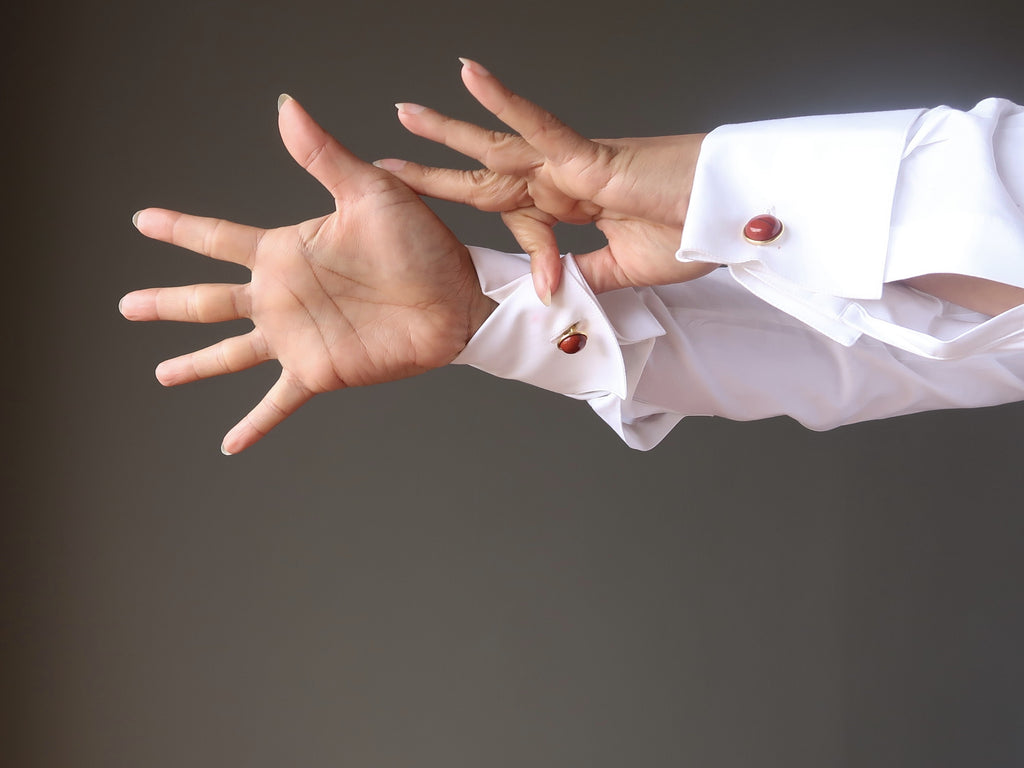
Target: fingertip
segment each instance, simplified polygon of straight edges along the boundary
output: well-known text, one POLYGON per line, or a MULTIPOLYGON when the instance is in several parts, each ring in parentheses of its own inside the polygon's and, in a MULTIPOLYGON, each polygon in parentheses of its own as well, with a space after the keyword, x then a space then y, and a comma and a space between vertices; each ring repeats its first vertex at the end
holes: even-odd
POLYGON ((464 72, 470 72, 482 76, 489 76, 490 72, 484 67, 477 62, 464 57, 459 57, 459 61, 462 63, 464 72))
POLYGON ((232 428, 223 438, 220 447, 221 453, 225 456, 233 456, 245 449, 238 437, 240 424, 232 428))
POLYGON ((533 273, 532 277, 536 294, 543 305, 547 307, 551 307, 552 295, 552 290, 548 278, 542 271, 538 270, 533 273))
POLYGON ((132 224, 139 232, 145 234, 144 226, 146 222, 146 220, 150 218, 147 214, 150 209, 146 208, 147 209, 141 209, 135 212, 132 217, 132 224))
POLYGON ((560 286, 561 278, 561 264, 559 259, 557 267, 548 275, 548 287, 550 292, 549 296, 557 292, 560 286))
POLYGON ((312 121, 311 117, 302 105, 292 96, 283 93, 278 98, 278 126, 283 138, 285 132, 302 131, 305 121, 312 121), (287 106, 292 104, 295 108, 287 106))
POLYGON ((395 106, 399 114, 412 115, 419 114, 426 110, 425 106, 409 102, 400 102, 395 104, 395 106))
POLYGON ((165 387, 173 386, 175 382, 172 369, 167 360, 157 365, 154 371, 155 377, 160 384, 165 387))
POLYGON ((135 321, 138 316, 139 304, 134 291, 122 297, 118 303, 118 312, 126 319, 135 321))
POLYGON ((244 419, 228 431, 222 440, 220 448, 222 454, 226 456, 232 456, 237 455, 246 450, 259 440, 261 436, 253 431, 244 419))
POLYGON ((403 170, 407 164, 407 161, 394 158, 387 158, 383 159, 377 160, 372 163, 375 167, 391 172, 399 172, 403 170))

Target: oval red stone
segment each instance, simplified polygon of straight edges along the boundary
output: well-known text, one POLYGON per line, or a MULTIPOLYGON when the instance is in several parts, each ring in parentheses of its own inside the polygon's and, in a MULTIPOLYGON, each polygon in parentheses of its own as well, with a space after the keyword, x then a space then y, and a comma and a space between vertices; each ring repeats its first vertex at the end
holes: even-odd
POLYGON ((563 338, 558 341, 558 346, 560 350, 567 354, 574 354, 580 351, 586 346, 587 340, 587 335, 580 333, 573 333, 563 338))
POLYGON ((754 244, 765 244, 774 241, 782 234, 783 224, 777 217, 767 214, 752 217, 743 228, 743 237, 754 244))

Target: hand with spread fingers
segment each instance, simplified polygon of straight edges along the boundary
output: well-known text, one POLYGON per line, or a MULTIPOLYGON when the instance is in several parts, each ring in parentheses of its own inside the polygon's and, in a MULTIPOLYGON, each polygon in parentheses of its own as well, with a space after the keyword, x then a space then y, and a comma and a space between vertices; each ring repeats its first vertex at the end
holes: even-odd
POLYGON ((484 168, 472 171, 433 168, 394 158, 380 160, 375 164, 393 173, 420 194, 468 204, 484 211, 497 211, 525 251, 530 254, 535 290, 546 304, 560 282, 560 254, 552 227, 555 223, 594 224, 607 237, 607 246, 576 259, 591 288, 599 292, 625 287, 668 284, 697 278, 711 271, 715 265, 679 262, 675 259, 703 134, 594 141, 584 138, 543 109, 508 90, 480 64, 463 59, 462 78, 471 95, 516 133, 496 132, 462 122, 416 104, 397 104, 399 119, 413 133, 445 145, 482 163, 484 168))
POLYGON ((141 210, 134 219, 141 234, 216 258, 240 264, 252 270, 250 283, 157 288, 128 293, 121 301, 120 310, 127 319, 215 322, 249 317, 255 327, 247 334, 224 340, 208 348, 161 363, 156 374, 168 386, 247 368, 277 358, 283 372, 262 401, 226 435, 221 450, 230 454, 246 449, 317 393, 346 387, 371 384, 412 376, 446 364, 455 358, 495 305, 481 291, 467 250, 411 189, 394 176, 357 159, 313 121, 296 101, 282 96, 279 118, 280 133, 289 153, 333 195, 336 209, 331 214, 292 226, 267 230, 160 209, 141 210))

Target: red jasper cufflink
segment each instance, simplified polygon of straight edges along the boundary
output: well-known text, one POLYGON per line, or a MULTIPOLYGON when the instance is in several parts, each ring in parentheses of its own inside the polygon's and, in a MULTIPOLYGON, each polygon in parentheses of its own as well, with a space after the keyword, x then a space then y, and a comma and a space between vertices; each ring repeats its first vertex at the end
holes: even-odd
POLYGON ((781 220, 771 214, 763 214, 751 218, 743 228, 743 236, 746 241, 755 245, 765 245, 777 241, 784 231, 784 226, 781 220))
POLYGON ((586 345, 587 341, 587 336, 579 330, 578 323, 574 323, 559 335, 555 341, 556 346, 564 353, 569 354, 575 354, 582 350, 586 345))

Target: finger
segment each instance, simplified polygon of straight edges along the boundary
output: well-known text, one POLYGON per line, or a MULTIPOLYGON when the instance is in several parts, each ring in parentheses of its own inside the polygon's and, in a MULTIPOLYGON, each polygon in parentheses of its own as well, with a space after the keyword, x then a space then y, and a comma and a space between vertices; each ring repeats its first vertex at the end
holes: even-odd
POLYGON ((188 286, 146 289, 132 292, 123 297, 119 304, 119 310, 128 320, 139 321, 164 320, 186 322, 209 323, 233 320, 249 316, 250 308, 248 286, 237 284, 199 284, 188 286))
POLYGON ((616 261, 609 246, 605 245, 601 248, 587 253, 574 255, 574 259, 581 274, 588 285, 595 294, 618 289, 633 285, 616 261))
POLYGON ((281 96, 279 103, 279 129, 285 146, 293 158, 328 190, 335 200, 341 200, 347 193, 361 189, 360 179, 372 178, 375 172, 372 167, 355 156, 314 121, 298 102, 286 94, 281 96))
POLYGON ((641 272, 628 272, 621 267, 610 246, 606 245, 597 250, 574 256, 576 264, 585 280, 595 294, 627 287, 640 287, 656 285, 667 285, 695 280, 717 269, 717 264, 701 262, 678 262, 674 260, 664 262, 665 266, 641 272))
POLYGON ((247 416, 228 432, 222 443, 222 452, 228 455, 236 454, 254 444, 293 413, 313 396, 313 392, 306 388, 292 375, 285 371, 260 402, 247 416))
POLYGON ((176 245, 215 259, 232 262, 251 268, 257 247, 264 233, 263 229, 239 224, 222 219, 195 216, 159 208, 149 208, 137 212, 133 218, 133 222, 139 231, 147 237, 176 245))
POLYGON ((193 382, 202 379, 245 370, 268 360, 271 356, 261 335, 256 330, 245 335, 229 338, 201 350, 162 362, 156 368, 156 376, 159 382, 167 387, 193 382))
POLYGON ((562 267, 560 253, 552 227, 556 219, 534 208, 502 214, 503 220, 518 242, 530 256, 532 277, 537 295, 546 306, 550 306, 552 294, 559 288, 562 267))
POLYGON ((571 159, 586 158, 596 153, 596 145, 574 131, 544 109, 509 90, 479 64, 467 59, 459 59, 463 62, 462 77, 468 90, 482 105, 517 133, 529 144, 554 163, 561 164, 571 159))
POLYGON ((453 119, 431 109, 413 103, 398 103, 397 107, 399 120, 411 133, 442 144, 462 154, 472 158, 498 173, 520 175, 524 173, 543 159, 539 152, 520 137, 515 135, 486 129, 473 124, 453 119))
POLYGON ((373 163, 378 167, 390 172, 418 194, 469 205, 483 211, 495 212, 511 210, 531 205, 532 201, 526 181, 513 176, 499 175, 487 169, 467 171, 431 167, 393 158, 389 158, 373 163))

